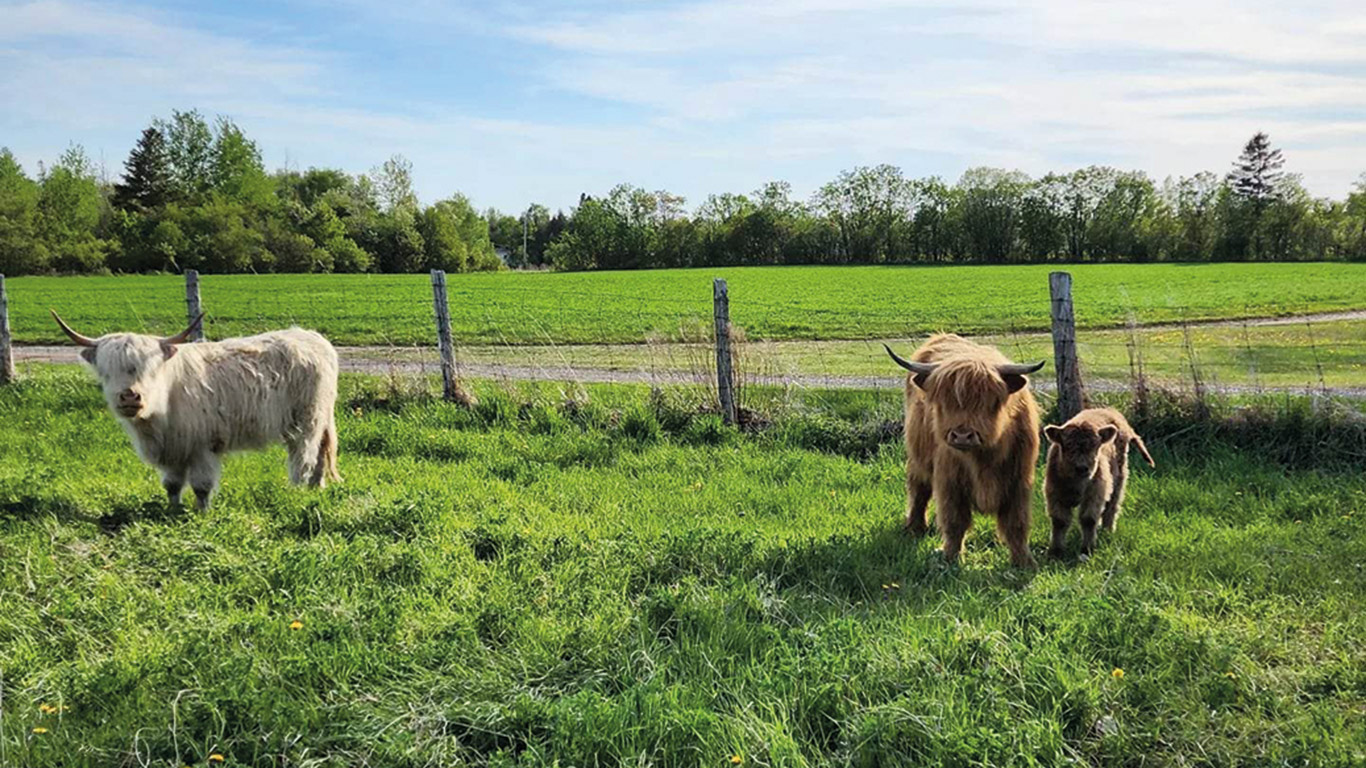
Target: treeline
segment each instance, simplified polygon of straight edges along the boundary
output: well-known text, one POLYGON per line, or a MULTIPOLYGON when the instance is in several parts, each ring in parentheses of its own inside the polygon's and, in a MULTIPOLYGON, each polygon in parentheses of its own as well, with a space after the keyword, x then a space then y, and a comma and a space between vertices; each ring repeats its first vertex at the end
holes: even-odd
POLYGON ((1313 198, 1294 175, 1282 172, 1283 159, 1264 134, 1253 136, 1228 174, 1203 173, 1158 183, 1143 173, 1096 166, 1035 179, 1022 173, 989 168, 970 169, 953 185, 939 178, 908 178, 895 166, 858 167, 821 187, 810 200, 795 199, 787 182, 771 182, 751 194, 711 194, 692 212, 681 196, 621 184, 604 196, 584 196, 569 214, 534 204, 517 217, 491 209, 480 215, 461 194, 423 207, 413 191, 410 165, 399 156, 358 177, 333 169, 265 171, 259 149, 232 121, 221 117, 212 125, 194 110, 156 121, 143 132, 117 183, 104 182, 79 146, 30 178, 8 150, 0 149, 0 274, 203 270, 210 272, 418 272, 437 267, 452 272, 516 266, 571 270, 781 264, 1024 262, 1055 261, 1366 260, 1366 175, 1345 200, 1313 198))
POLYGON ((623 185, 601 198, 584 197, 575 210, 539 251, 528 247, 528 260, 564 269, 616 269, 716 265, 1090 261, 1161 261, 1366 259, 1366 175, 1346 200, 1317 199, 1307 193, 1296 176, 1282 172, 1283 159, 1263 133, 1249 141, 1229 174, 1205 173, 1159 183, 1142 173, 1095 166, 1034 179, 1022 173, 989 168, 969 169, 955 185, 938 178, 912 179, 891 165, 855 168, 820 188, 810 201, 794 200, 788 183, 770 183, 750 195, 711 195, 689 216, 680 197, 623 185))
POLYGON ((397 156, 369 174, 354 177, 336 169, 266 172, 258 147, 232 121, 220 117, 212 126, 197 112, 176 112, 146 128, 126 161, 122 179, 113 185, 102 181, 81 147, 71 147, 50 167, 41 167, 31 179, 9 151, 0 148, 0 274, 179 271, 192 268, 214 273, 251 272, 414 272, 438 267, 452 272, 500 268, 485 220, 461 194, 423 207, 412 189, 410 164, 397 156))

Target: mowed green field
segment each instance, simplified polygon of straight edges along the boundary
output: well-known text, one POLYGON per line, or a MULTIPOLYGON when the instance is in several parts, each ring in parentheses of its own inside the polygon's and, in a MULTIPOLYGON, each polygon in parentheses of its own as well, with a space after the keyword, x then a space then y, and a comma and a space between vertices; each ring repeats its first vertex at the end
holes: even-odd
MULTIPOLYGON (((819 413, 785 421, 762 435, 742 435, 678 409, 647 407, 643 389, 597 388, 587 406, 564 409, 548 387, 537 396, 484 389, 473 413, 426 399, 392 399, 372 381, 344 380, 340 425, 344 483, 322 492, 287 488, 281 450, 232 458, 214 511, 167 513, 155 474, 139 463, 85 373, 49 367, 0 393, 0 764, 21 766, 200 765, 219 754, 225 766, 640 765, 681 766, 964 765, 1354 765, 1366 760, 1366 479, 1353 465, 1298 469, 1216 443, 1149 434, 1159 468, 1136 470, 1126 513, 1090 563, 1044 561, 1037 573, 1012 570, 981 519, 960 568, 944 568, 933 552, 937 540, 910 541, 897 528, 902 505, 901 454, 893 439, 867 454, 810 450, 840 444, 840 419, 819 413)), ((1035 519, 1033 546, 1041 556, 1047 520, 1035 519)), ((896 417, 891 401, 872 406, 878 418, 896 417)))
MULTIPOLYGON (((1045 329, 1049 326, 1048 265, 1022 266, 924 266, 769 267, 586 273, 485 273, 448 276, 453 329, 458 341, 478 344, 623 343, 695 337, 710 331, 713 277, 728 279, 733 320, 751 339, 788 340, 906 337, 932 331, 1007 332, 1045 329)), ((1307 264, 1074 265, 1076 316, 1082 328, 1117 327, 1133 318, 1140 323, 1284 315, 1366 308, 1366 264, 1311 263, 1307 264)), ((205 275, 201 290, 212 337, 239 335, 297 323, 320 330, 338 344, 434 344, 430 280, 424 275, 205 275)), ((28 277, 8 279, 11 318, 20 343, 58 342, 62 338, 46 313, 56 307, 80 331, 93 335, 116 330, 171 333, 184 323, 184 284, 180 276, 132 276, 124 277, 28 277)))

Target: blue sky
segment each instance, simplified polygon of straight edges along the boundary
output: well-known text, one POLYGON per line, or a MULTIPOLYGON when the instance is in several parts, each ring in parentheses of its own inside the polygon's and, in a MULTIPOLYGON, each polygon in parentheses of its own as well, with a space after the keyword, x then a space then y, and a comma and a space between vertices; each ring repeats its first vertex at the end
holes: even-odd
POLYGON ((74 140, 116 177, 136 136, 151 119, 182 107, 231 116, 262 146, 268 166, 330 166, 363 173, 396 152, 413 161, 419 195, 428 202, 462 191, 477 205, 516 211, 532 200, 563 208, 621 182, 683 194, 694 207, 710 192, 745 192, 773 179, 788 180, 803 197, 847 167, 888 161, 914 176, 937 174, 954 180, 968 167, 991 164, 1037 174, 1098 163, 1145 170, 1156 177, 1227 169, 1248 135, 1266 129, 1313 194, 1342 196, 1366 169, 1366 2, 1355 0, 968 0, 733 0, 552 2, 515 0, 468 3, 281 0, 239 2, 51 0, 0 2, 0 145, 10 146, 31 171, 74 140))

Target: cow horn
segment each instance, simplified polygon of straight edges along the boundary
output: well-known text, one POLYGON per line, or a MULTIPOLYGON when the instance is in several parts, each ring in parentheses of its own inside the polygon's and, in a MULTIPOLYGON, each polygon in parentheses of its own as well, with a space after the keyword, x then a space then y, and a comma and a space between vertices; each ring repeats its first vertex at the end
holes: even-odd
POLYGON ((69 326, 63 320, 54 310, 50 309, 50 312, 57 323, 69 338, 79 346, 86 347, 95 347, 98 343, 93 339, 83 335, 75 331, 69 326))
POLYGON ((1036 373, 1044 367, 1046 361, 1041 361, 1033 365, 1027 364, 1009 364, 998 366, 997 369, 998 373, 1003 376, 1012 375, 1026 375, 1036 373))
POLYGON ((182 332, 176 335, 162 339, 162 343, 168 345, 176 345, 184 343, 189 339, 191 335, 201 324, 205 316, 202 311, 182 332))
POLYGON ((896 354, 888 345, 884 343, 884 347, 893 360, 900 366, 918 375, 927 375, 933 372, 938 366, 938 364, 930 363, 924 363, 907 361, 896 354))

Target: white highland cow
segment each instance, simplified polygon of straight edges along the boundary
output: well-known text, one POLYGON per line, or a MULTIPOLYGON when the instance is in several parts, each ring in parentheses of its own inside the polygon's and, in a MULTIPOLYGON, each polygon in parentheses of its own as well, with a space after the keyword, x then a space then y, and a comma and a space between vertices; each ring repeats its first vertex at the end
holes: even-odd
POLYGON ((337 392, 338 360, 333 346, 317 332, 296 328, 217 342, 185 343, 202 319, 202 314, 181 334, 166 338, 118 332, 91 339, 72 330, 54 311, 53 317, 67 335, 81 348, 80 354, 99 379, 110 408, 128 432, 140 457, 158 469, 172 505, 178 505, 186 482, 194 491, 198 507, 206 510, 221 478, 221 457, 230 451, 257 449, 281 440, 288 449, 290 481, 318 487, 340 479, 336 465, 337 441, 334 407, 337 392))

